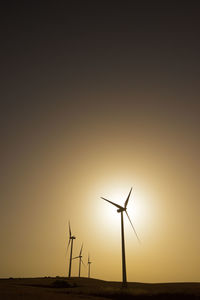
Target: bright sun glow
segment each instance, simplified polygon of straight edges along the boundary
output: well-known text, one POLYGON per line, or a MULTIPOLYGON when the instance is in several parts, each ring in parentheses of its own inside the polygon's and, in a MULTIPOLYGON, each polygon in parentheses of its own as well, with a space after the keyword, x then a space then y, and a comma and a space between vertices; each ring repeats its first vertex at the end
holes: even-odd
MULTIPOLYGON (((134 187, 133 185, 133 189, 131 194, 129 200, 127 207, 127 211, 137 232, 142 231, 144 227, 149 216, 150 211, 148 203, 148 199, 144 192, 141 191, 139 187, 134 187)), ((107 231, 114 233, 114 232, 118 232, 121 225, 120 218, 120 214, 116 212, 118 208, 109 203, 101 199, 99 201, 99 218, 102 225, 102 215, 103 217, 103 223, 107 231)), ((105 186, 99 196, 107 199, 124 207, 124 203, 126 200, 132 185, 122 184, 118 186, 114 184, 111 186, 105 186)), ((132 232, 132 228, 126 216, 124 214, 124 220, 126 232, 132 232)))

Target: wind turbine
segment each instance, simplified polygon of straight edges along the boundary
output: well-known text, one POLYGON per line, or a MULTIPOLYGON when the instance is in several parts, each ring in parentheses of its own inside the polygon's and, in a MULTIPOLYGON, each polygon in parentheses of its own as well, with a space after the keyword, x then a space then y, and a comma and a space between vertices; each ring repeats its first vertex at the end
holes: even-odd
POLYGON ((90 278, 90 266, 92 262, 90 260, 90 255, 88 253, 88 278, 90 278))
POLYGON ((70 279, 71 275, 71 272, 72 260, 73 244, 74 239, 76 239, 76 237, 72 235, 71 231, 70 222, 69 223, 69 240, 67 248, 67 252, 71 242, 70 260, 69 263, 69 271, 68 276, 70 279))
POLYGON ((84 264, 84 263, 82 259, 82 255, 83 243, 80 250, 79 256, 72 258, 75 259, 79 258, 79 278, 81 274, 81 264, 85 265, 84 264))
POLYGON ((110 203, 118 208, 117 211, 119 213, 121 213, 121 230, 122 248, 122 284, 125 288, 127 286, 127 282, 126 267, 125 249, 124 229, 123 212, 125 212, 130 222, 136 236, 139 242, 140 242, 139 238, 135 229, 127 212, 127 205, 132 191, 132 187, 125 202, 123 207, 109 200, 102 197, 101 198, 106 201, 110 203))

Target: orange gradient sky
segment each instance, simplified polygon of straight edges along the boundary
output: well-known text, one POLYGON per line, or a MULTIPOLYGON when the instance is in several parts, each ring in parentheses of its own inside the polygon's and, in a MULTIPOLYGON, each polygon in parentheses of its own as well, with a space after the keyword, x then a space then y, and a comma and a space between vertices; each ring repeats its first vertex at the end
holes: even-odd
MULTIPOLYGON (((83 261, 87 261, 88 251, 91 257, 91 277, 108 280, 121 280, 121 244, 120 217, 115 208, 102 200, 101 196, 123 205, 132 185, 133 189, 128 206, 128 211, 142 243, 138 243, 129 223, 125 218, 125 230, 127 273, 128 281, 156 282, 175 281, 200 281, 200 249, 199 152, 200 148, 199 133, 199 57, 198 31, 196 25, 197 16, 194 8, 158 7, 143 6, 133 7, 87 7, 76 4, 70 6, 65 14, 60 3, 56 8, 51 4, 46 8, 28 5, 15 8, 5 7, 5 31, 3 77, 3 105, 1 111, 1 129, 0 250, 0 277, 68 276, 68 259, 65 255, 68 238, 68 221, 70 220, 73 234, 77 237, 74 243, 74 257, 78 254, 83 241, 83 261)), ((72 276, 78 276, 78 261, 73 261, 72 276)), ((82 275, 87 277, 87 269, 82 268, 82 275)))

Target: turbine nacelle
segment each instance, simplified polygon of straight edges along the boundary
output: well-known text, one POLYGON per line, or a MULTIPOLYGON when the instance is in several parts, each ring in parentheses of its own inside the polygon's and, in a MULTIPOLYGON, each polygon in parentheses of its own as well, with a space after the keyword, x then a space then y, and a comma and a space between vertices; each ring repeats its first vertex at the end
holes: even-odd
POLYGON ((73 258, 74 259, 78 259, 76 258, 82 259, 83 256, 81 255, 78 256, 73 258))
POLYGON ((90 256, 88 254, 88 265, 92 263, 90 260, 90 256))
POLYGON ((117 211, 119 213, 124 212, 122 211, 126 211, 126 208, 120 207, 122 208, 118 208, 117 211))

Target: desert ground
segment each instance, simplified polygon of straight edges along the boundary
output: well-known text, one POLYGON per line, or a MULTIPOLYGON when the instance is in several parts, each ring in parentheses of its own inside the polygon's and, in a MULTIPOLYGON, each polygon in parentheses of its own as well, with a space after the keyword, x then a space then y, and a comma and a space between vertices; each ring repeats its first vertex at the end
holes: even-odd
POLYGON ((66 299, 81 300, 88 299, 92 300, 117 299, 147 299, 151 300, 156 299, 200 299, 200 283, 163 283, 159 284, 133 283, 135 282, 129 283, 127 288, 122 288, 120 282, 110 282, 101 280, 84 278, 69 278, 55 277, 57 278, 49 277, 42 278, 18 278, 0 279, 0 299, 4 300, 33 299, 47 299, 51 300, 58 299, 66 299))

